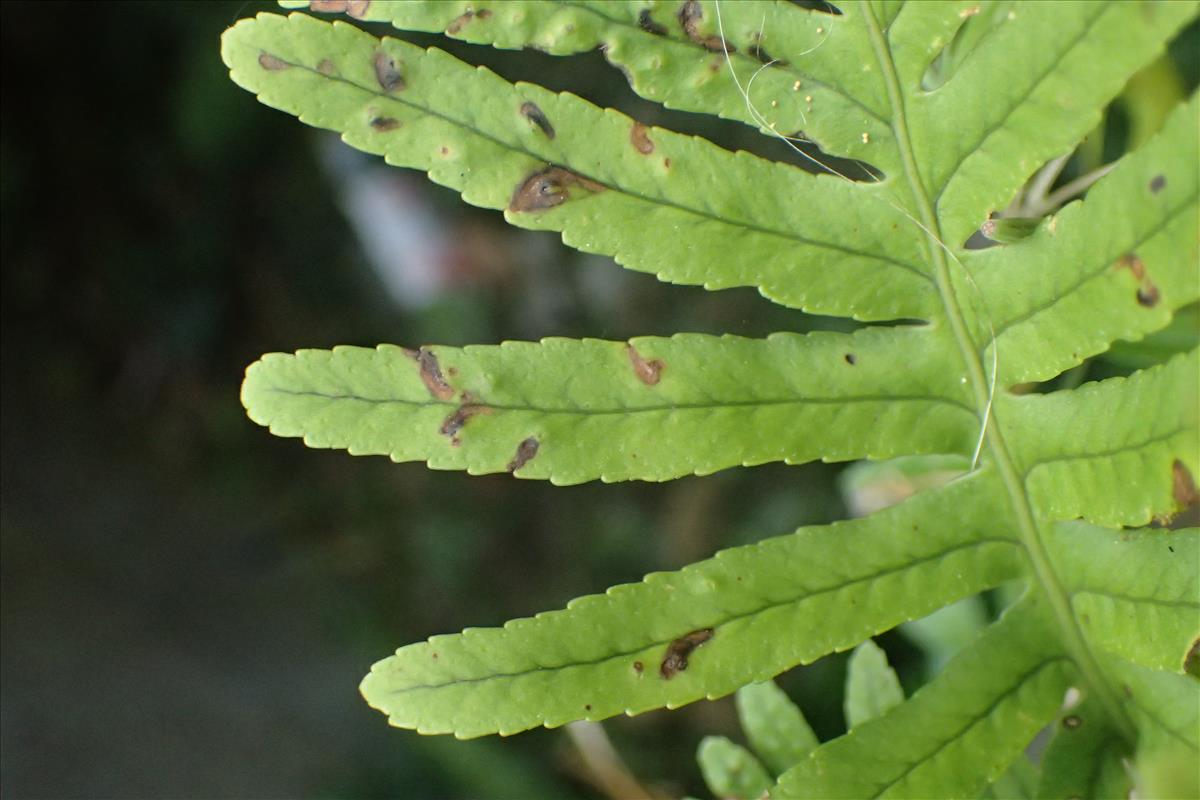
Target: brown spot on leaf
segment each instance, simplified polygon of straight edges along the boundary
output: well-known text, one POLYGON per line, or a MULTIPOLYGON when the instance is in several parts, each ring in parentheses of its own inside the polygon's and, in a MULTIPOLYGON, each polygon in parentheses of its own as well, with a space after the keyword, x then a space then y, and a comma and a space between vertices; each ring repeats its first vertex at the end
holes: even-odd
POLYGON ((528 119, 536 125, 548 139, 554 140, 555 136, 555 129, 541 109, 535 103, 527 101, 523 103, 520 108, 521 115, 528 119))
POLYGON ((326 13, 345 13, 349 16, 360 19, 364 17, 370 5, 370 0, 310 0, 309 6, 312 11, 326 13))
POLYGON ((457 434, 471 417, 482 414, 486 415, 494 413, 491 408, 483 404, 464 402, 458 409, 445 419, 439 430, 441 434, 451 437, 451 443, 457 446, 460 442, 457 438, 457 434))
POLYGON ((276 56, 264 52, 259 55, 258 60, 259 65, 264 69, 270 71, 278 71, 285 70, 291 67, 292 65, 276 56))
POLYGON ((787 61, 775 58, 768 53, 761 45, 761 41, 756 37, 755 42, 747 49, 747 53, 764 65, 776 65, 782 67, 790 66, 787 61))
POLYGON ((1173 463, 1173 496, 1179 509, 1184 509, 1196 504, 1200 499, 1193 477, 1187 467, 1177 458, 1173 463))
POLYGON ((394 60, 386 52, 378 51, 373 59, 374 71, 379 85, 388 93, 403 90, 406 84, 394 60))
POLYGON ((1120 257, 1117 263, 1118 268, 1128 268, 1137 280, 1141 281, 1145 276, 1145 269, 1144 262, 1134 253, 1130 252, 1120 257))
POLYGON ((457 34, 469 23, 474 19, 486 19, 491 16, 491 11, 487 9, 481 9, 477 11, 469 9, 454 19, 445 29, 445 33, 452 36, 457 34))
POLYGON ((1147 280, 1138 290, 1136 294, 1136 298, 1139 305, 1148 308, 1154 307, 1158 302, 1160 298, 1160 293, 1156 286, 1151 282, 1147 280))
POLYGON ((316 69, 321 75, 329 76, 333 74, 335 70, 335 67, 333 63, 330 59, 326 58, 321 60, 317 65, 316 69))
POLYGON ((1160 174, 1153 177, 1149 184, 1149 190, 1154 194, 1159 193, 1166 185, 1166 179, 1164 175, 1160 174))
POLYGON ((649 138, 645 124, 635 121, 632 126, 630 134, 630 140, 634 148, 643 155, 647 155, 653 152, 655 148, 653 141, 649 138))
POLYGON ((1194 677, 1200 678, 1200 638, 1197 638, 1192 644, 1184 658, 1184 671, 1188 674, 1194 677))
POLYGON ((686 670, 688 666, 688 660, 695 649, 710 640, 714 634, 713 629, 707 628, 691 632, 675 640, 668 646, 666 654, 660 666, 660 674, 665 679, 671 679, 676 673, 686 670))
POLYGON ((371 119, 369 124, 375 130, 381 132, 391 131, 401 127, 402 123, 400 120, 393 118, 376 116, 371 119))
POLYGON ((665 36, 668 30, 662 25, 654 21, 648 8, 640 11, 638 18, 638 25, 644 31, 653 35, 660 36, 665 36))
POLYGON ((586 711, 591 711, 592 709, 592 705, 590 704, 585 704, 584 708, 585 708, 586 711))
POLYGON ((509 205, 509 210, 515 212, 524 212, 544 210, 560 205, 569 199, 569 187, 578 186, 590 192, 598 192, 606 189, 603 185, 582 177, 562 167, 551 166, 534 173, 524 180, 515 190, 509 205))
POLYGON ((1122 256, 1117 263, 1117 268, 1128 268, 1136 280, 1141 282, 1136 294, 1137 302, 1144 307, 1151 308, 1159 303, 1160 295, 1158 288, 1148 276, 1144 262, 1134 253, 1130 252, 1122 256))
POLYGON ((856 356, 852 353, 847 353, 843 356, 846 363, 852 366, 856 364, 856 356))
POLYGON ((452 399, 454 395, 454 390, 445 380, 441 371, 438 360, 435 354, 424 348, 415 352, 406 350, 406 353, 415 359, 419 365, 420 377, 432 396, 437 399, 443 401, 452 399))
POLYGON ((697 0, 687 0, 680 7, 677 14, 677 18, 686 36, 691 40, 711 52, 735 52, 735 48, 726 42, 718 35, 704 35, 700 30, 700 23, 703 17, 703 10, 697 0))
POLYGON ((1074 715, 1070 715, 1063 718, 1062 723, 1065 728, 1070 729, 1077 729, 1083 724, 1083 720, 1078 716, 1074 715))
POLYGON ((518 446, 514 458, 507 464, 507 472, 514 473, 520 469, 536 456, 539 449, 540 444, 537 438, 533 437, 529 437, 522 441, 518 446))
POLYGON ((644 672, 644 664, 639 660, 633 662, 633 668, 636 673, 640 675, 644 672))
POLYGON ((660 380, 662 371, 665 367, 665 363, 659 359, 648 360, 642 357, 635 347, 628 345, 626 349, 636 377, 643 383, 647 385, 656 385, 660 380))

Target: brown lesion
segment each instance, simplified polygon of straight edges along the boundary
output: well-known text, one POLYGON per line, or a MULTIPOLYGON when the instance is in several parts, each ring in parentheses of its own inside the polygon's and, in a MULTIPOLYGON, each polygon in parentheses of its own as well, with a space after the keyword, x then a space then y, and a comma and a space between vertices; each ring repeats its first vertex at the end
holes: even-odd
POLYGON ((458 446, 462 443, 457 434, 472 417, 479 415, 489 415, 493 413, 493 409, 486 405, 473 402, 464 402, 449 416, 445 419, 439 430, 441 434, 450 437, 452 446, 458 446))
POLYGON ((399 120, 391 117, 377 116, 373 116, 369 122, 370 126, 375 130, 379 132, 388 132, 399 128, 403 123, 399 120))
POLYGON ((633 345, 627 345, 627 353, 635 374, 639 381, 650 386, 658 384, 661 378, 661 374, 666 365, 661 359, 645 359, 633 345))
POLYGON ((265 52, 259 54, 258 61, 260 67, 269 71, 280 71, 289 69, 292 65, 276 56, 265 52))
POLYGON ((417 362, 419 369, 419 376, 431 395, 437 400, 446 401, 450 400, 454 397, 455 391, 444 378, 436 354, 423 347, 416 351, 405 349, 405 354, 417 362))
POLYGON ((658 23, 653 19, 650 9, 643 9, 639 12, 638 19, 638 25, 640 29, 655 36, 667 36, 667 31, 666 27, 658 23))
POLYGON ((644 155, 649 155, 654 151, 655 145, 648 135, 647 128, 644 124, 635 121, 631 127, 630 136, 630 140, 633 147, 640 153, 644 155))
POLYGON ((540 445, 539 440, 535 437, 528 437, 519 444, 513 459, 508 464, 506 468, 508 472, 513 473, 522 468, 537 455, 540 445))
POLYGON ((392 57, 384 51, 378 51, 375 55, 373 61, 374 72, 380 86, 385 92, 390 93, 397 91, 401 91, 406 87, 406 83, 401 74, 399 68, 392 57))
POLYGON ((1200 679, 1200 638, 1197 638, 1191 645, 1184 659, 1184 671, 1188 674, 1200 679))
POLYGON ((1136 253, 1130 252, 1120 257, 1117 262, 1117 269, 1128 269, 1139 284, 1135 297, 1138 304, 1146 308, 1154 308, 1160 300, 1160 293, 1158 288, 1149 276, 1144 263, 1136 253))
POLYGON ((1172 464, 1173 480, 1173 497, 1179 510, 1184 510, 1200 502, 1200 493, 1197 492, 1197 488, 1190 470, 1177 458, 1172 464))
POLYGON ((669 645, 660 666, 660 675, 665 679, 669 680, 679 672, 686 670, 691 656, 695 649, 712 639, 714 632, 712 628, 706 628, 693 631, 675 640, 669 645))
POLYGON ((485 19, 491 16, 491 11, 486 9, 475 10, 469 9, 450 22, 445 29, 446 35, 453 36, 459 34, 465 26, 475 19, 485 19))
POLYGON ((371 0, 310 0, 309 8, 313 11, 323 13, 344 13, 351 17, 359 19, 364 18, 371 4, 371 0))
POLYGON ((701 33, 700 24, 703 18, 703 10, 698 0, 687 0, 680 7, 677 13, 677 18, 687 38, 710 52, 725 52, 732 53, 736 52, 733 45, 722 39, 719 35, 701 33))
POLYGON ((544 210, 558 206, 570 199, 570 188, 579 187, 590 193, 604 191, 606 187, 559 166, 549 166, 530 175, 517 186, 511 199, 508 210, 514 212, 526 212, 544 210))
POLYGON ((548 139, 553 140, 556 135, 555 129, 547 117, 537 104, 526 100, 520 107, 520 114, 535 124, 548 139))

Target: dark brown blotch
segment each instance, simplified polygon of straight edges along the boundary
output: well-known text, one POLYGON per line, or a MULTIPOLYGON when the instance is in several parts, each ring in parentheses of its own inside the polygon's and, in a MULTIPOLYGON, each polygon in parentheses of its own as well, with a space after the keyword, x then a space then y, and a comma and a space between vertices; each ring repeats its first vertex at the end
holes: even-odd
POLYGON ((524 466, 537 455, 540 445, 539 440, 535 437, 529 437, 522 441, 518 446, 514 458, 507 464, 507 472, 514 473, 524 466))
POLYGON ((661 359, 646 359, 631 345, 627 345, 627 353, 635 374, 639 381, 650 386, 658 384, 661 378, 661 374, 666 365, 661 359))
POLYGON ((852 353, 845 353, 844 358, 845 362, 851 366, 855 365, 857 360, 855 355, 852 353))
POLYGON ((1177 508, 1181 510, 1192 506, 1200 502, 1200 496, 1190 470, 1180 460, 1175 459, 1172 466, 1173 476, 1173 496, 1177 504, 1177 508))
POLYGON ((773 65, 782 67, 791 66, 787 61, 775 58, 762 46, 761 41, 756 38, 755 42, 747 48, 747 53, 764 65, 773 65))
POLYGON ((655 150, 655 145, 648 135, 647 128, 644 124, 635 121, 632 126, 630 134, 630 141, 634 148, 640 153, 644 155, 650 154, 655 150))
POLYGON ((264 69, 270 71, 281 71, 290 68, 292 65, 274 55, 264 52, 259 54, 258 61, 259 65, 264 69))
POLYGON ((644 31, 653 35, 660 36, 664 36, 668 33, 666 27, 656 22, 653 18, 649 9, 642 9, 638 16, 638 26, 644 31))
POLYGON ((1160 174, 1153 177, 1149 184, 1149 190, 1154 194, 1159 193, 1166 185, 1166 179, 1164 175, 1160 174))
POLYGON ((1148 308, 1152 308, 1157 305, 1160 299, 1160 294, 1158 288, 1151 282, 1147 280, 1143 284, 1138 290, 1136 294, 1136 299, 1139 305, 1148 308))
POLYGON ((547 138, 553 140, 556 134, 553 126, 539 106, 532 102, 526 101, 520 107, 520 114, 535 124, 547 138))
POLYGON ((333 63, 330 59, 326 58, 321 60, 317 65, 316 69, 321 74, 328 77, 334 73, 335 67, 333 63))
POLYGON ((371 0, 310 0, 310 9, 315 12, 332 13, 345 13, 349 16, 360 19, 364 17, 370 5, 371 0))
POLYGON ((669 680, 676 674, 687 669, 690 657, 695 649, 709 641, 714 635, 713 629, 707 628, 691 632, 673 641, 669 646, 660 667, 660 673, 663 678, 669 680))
POLYGON ((419 364, 419 373, 423 383, 434 398, 443 401, 452 399, 454 395, 454 390, 446 381, 443 375, 436 355, 424 347, 416 351, 405 351, 419 364))
POLYGON ((703 10, 697 0, 687 0, 680 7, 677 14, 677 18, 686 36, 692 41, 711 52, 736 52, 735 48, 730 44, 726 42, 718 35, 705 35, 700 30, 700 23, 703 17, 703 10))
POLYGON ((486 415, 494 413, 490 407, 482 404, 465 402, 445 419, 439 430, 440 434, 450 437, 452 445, 457 446, 461 443, 457 435, 470 418, 482 414, 486 415))
POLYGON ((1197 638, 1192 644, 1184 658, 1184 672, 1194 677, 1200 678, 1200 638, 1197 638))
POLYGON ((402 126, 401 120, 389 117, 376 116, 371 119, 369 123, 372 128, 379 132, 386 132, 394 130, 402 126))
POLYGON ((379 51, 375 54, 373 62, 374 70, 378 83, 384 91, 389 93, 403 90, 406 84, 394 60, 385 52, 379 51))
POLYGON ((515 212, 524 212, 544 210, 560 205, 569 199, 569 187, 578 186, 590 192, 603 191, 606 187, 561 167, 551 166, 534 173, 524 180, 515 190, 509 205, 509 210, 515 212))
POLYGON ((643 674, 644 668, 643 663, 639 660, 633 662, 633 668, 635 672, 639 675, 643 674))

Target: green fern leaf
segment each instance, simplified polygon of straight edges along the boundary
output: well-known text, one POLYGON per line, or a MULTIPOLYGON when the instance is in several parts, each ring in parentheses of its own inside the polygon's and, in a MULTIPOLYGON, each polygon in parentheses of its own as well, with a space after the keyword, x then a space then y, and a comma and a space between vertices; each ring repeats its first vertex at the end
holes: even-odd
POLYGON ((1182 673, 1187 652, 1200 640, 1200 578, 1195 567, 1200 561, 1200 537, 1196 529, 1173 531, 1119 531, 1078 523, 1064 523, 1057 525, 1049 542, 1064 580, 1072 587, 1071 604, 1086 634, 1099 647, 1147 668, 1182 673))
POLYGON ((389 714, 392 725, 465 738, 492 733, 508 734, 540 725, 554 727, 575 719, 599 719, 718 697, 830 652, 847 649, 871 635, 1009 579, 1020 572, 1016 543, 997 534, 998 510, 979 507, 964 515, 963 503, 988 476, 975 475, 865 519, 800 530, 793 534, 730 550, 678 572, 650 574, 642 583, 613 587, 605 594, 576 599, 565 609, 510 622, 502 628, 470 630, 405 647, 374 666, 361 687, 369 702, 389 714), (851 561, 843 556, 848 546, 859 555, 851 561), (910 530, 919 535, 897 538, 897 530, 910 530))
POLYGON ((904 694, 896 674, 889 664, 883 650, 870 639, 856 647, 848 663, 844 706, 847 728, 853 729, 862 723, 881 715, 904 701, 904 694))
POLYGON ((1028 597, 949 664, 946 670, 904 703, 814 750, 810 757, 782 777, 771 797, 851 798, 862 797, 975 797, 1005 769, 1042 725, 1054 717, 1073 675, 1066 655, 1056 651, 1053 632, 1044 610, 1028 597))
POLYGON ((747 684, 738 690, 735 698, 739 721, 754 751, 777 776, 796 764, 809 752, 817 747, 819 742, 800 710, 773 681, 747 684))
POLYGON ((1037 787, 1036 797, 1040 800, 1054 800, 1116 798, 1129 797, 1131 784, 1122 762, 1122 744, 1105 723, 1102 710, 1095 704, 1086 700, 1077 707, 1069 709, 1059 720, 1055 728, 1052 740, 1042 757, 1041 779, 1037 787))
MULTIPOLYGON (((1165 787, 1178 755, 1198 752, 1199 531, 1121 530, 1167 519, 1195 501, 1200 462, 1200 352, 1187 337, 1181 352, 1133 374, 1040 395, 1019 385, 1051 379, 1112 347, 1169 329, 1175 313, 1200 300, 1197 235, 1198 97, 1180 104, 1157 133, 1075 202, 1003 246, 967 251, 965 241, 1047 161, 1067 154, 1099 121, 1106 105, 1197 13, 1197 3, 845 2, 832 14, 785 2, 392 2, 321 0, 320 8, 503 48, 537 47, 561 56, 601 47, 639 94, 670 106, 738 119, 771 136, 799 131, 829 154, 862 160, 880 179, 856 184, 716 147, 529 84, 515 84, 444 54, 303 15, 261 15, 227 30, 221 51, 235 81, 260 99, 395 165, 416 168, 519 227, 560 232, 566 244, 670 281, 716 289, 745 285, 788 307, 895 325, 842 334, 777 334, 762 340, 691 335, 615 342, 550 339, 493 346, 311 350, 266 356, 248 370, 242 397, 252 420, 310 444, 478 473, 503 472, 555 482, 661 480, 744 465, 925 455, 970 468, 969 474, 859 520, 802 530, 572 602, 567 609, 404 647, 371 669, 362 692, 398 726, 471 738, 720 697, 1009 581, 1024 597, 956 654, 940 674, 907 701, 868 644, 853 659, 848 734, 818 747, 802 716, 772 689, 745 689, 738 702, 751 743, 780 778, 775 796, 977 796, 1030 785, 1022 751, 1039 728, 1057 717, 1068 686, 1085 696, 1088 736, 1059 736, 1048 758, 1064 767, 1041 786, 1047 796, 1065 793, 1087 766, 1089 793, 1120 784, 1104 760, 1132 758, 1165 787), (869 704, 859 689, 888 687, 869 704)), ((719 791, 756 792, 770 778, 747 751, 710 739, 703 757, 719 791)))
POLYGON ((635 339, 629 343, 552 339, 537 343, 510 342, 494 347, 404 349, 390 346, 269 355, 248 369, 242 397, 251 417, 281 436, 302 436, 310 447, 341 447, 357 454, 388 454, 394 461, 425 460, 434 468, 465 469, 473 474, 505 471, 564 484, 593 480, 664 480, 691 473, 704 474, 735 465, 891 456, 901 452, 970 452, 975 421, 963 388, 940 368, 933 330, 870 329, 851 335, 775 335, 765 340, 690 335, 635 339), (891 365, 909 349, 932 354, 928 361, 912 358, 899 381, 891 365), (913 396, 902 400, 907 383, 913 396))
POLYGON ((761 763, 748 751, 725 737, 711 736, 702 739, 697 752, 697 758, 706 784, 716 797, 734 800, 755 800, 764 796, 772 785, 772 780, 761 763))
POLYGON ((329 25, 307 16, 264 15, 238 23, 223 37, 223 55, 234 79, 266 104, 293 113, 308 124, 340 131, 347 144, 384 156, 390 164, 426 169, 432 180, 460 191, 467 203, 506 211, 507 220, 524 228, 562 231, 565 242, 584 251, 610 255, 630 269, 654 272, 661 280, 715 287, 756 286, 770 299, 814 312, 877 319, 927 316, 936 309, 937 294, 916 242, 899 245, 869 219, 874 207, 852 214, 862 192, 879 194, 883 185, 856 186, 718 148, 700 139, 642 126, 621 114, 526 83, 516 86, 483 69, 473 68, 437 50, 424 50, 397 40, 378 40, 344 23, 329 25), (547 129, 529 120, 534 108, 547 129), (731 241, 737 243, 737 260, 729 259, 731 241), (459 88, 452 94, 443 91, 447 81, 459 88))

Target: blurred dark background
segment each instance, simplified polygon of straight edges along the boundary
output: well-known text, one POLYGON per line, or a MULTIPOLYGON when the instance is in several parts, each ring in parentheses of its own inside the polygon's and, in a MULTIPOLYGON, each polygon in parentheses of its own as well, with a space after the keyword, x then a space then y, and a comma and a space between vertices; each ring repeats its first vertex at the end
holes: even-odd
MULTIPOLYGON (((518 231, 413 173, 391 170, 260 104, 228 80, 217 41, 225 26, 270 6, 235 2, 78 4, 0 3, 3 74, 0 181, 3 221, 2 410, 0 475, 2 555, 0 787, 6 797, 600 797, 576 747, 561 730, 461 743, 394 730, 360 699, 356 686, 370 664, 403 643, 561 606, 571 598, 708 556, 717 549, 846 516, 835 465, 771 466, 673 482, 562 488, 500 476, 478 478, 315 449, 272 437, 246 419, 237 397, 243 368, 265 352, 342 344, 461 344, 558 335, 611 338, 690 331, 755 335, 838 325, 771 306, 749 290, 717 293, 665 285, 562 247, 556 235, 518 231)), ((441 44, 507 76, 574 91, 639 117, 784 159, 786 153, 741 126, 665 110, 634 97, 598 55, 569 59, 459 47, 441 44)), ((669 794, 704 794, 692 753, 705 733, 738 734, 729 700, 604 724, 625 762, 644 784, 669 794)), ((843 659, 837 656, 781 678, 823 737, 840 733, 843 659)), ((907 685, 920 678, 916 646, 894 634, 882 640, 907 685)))

